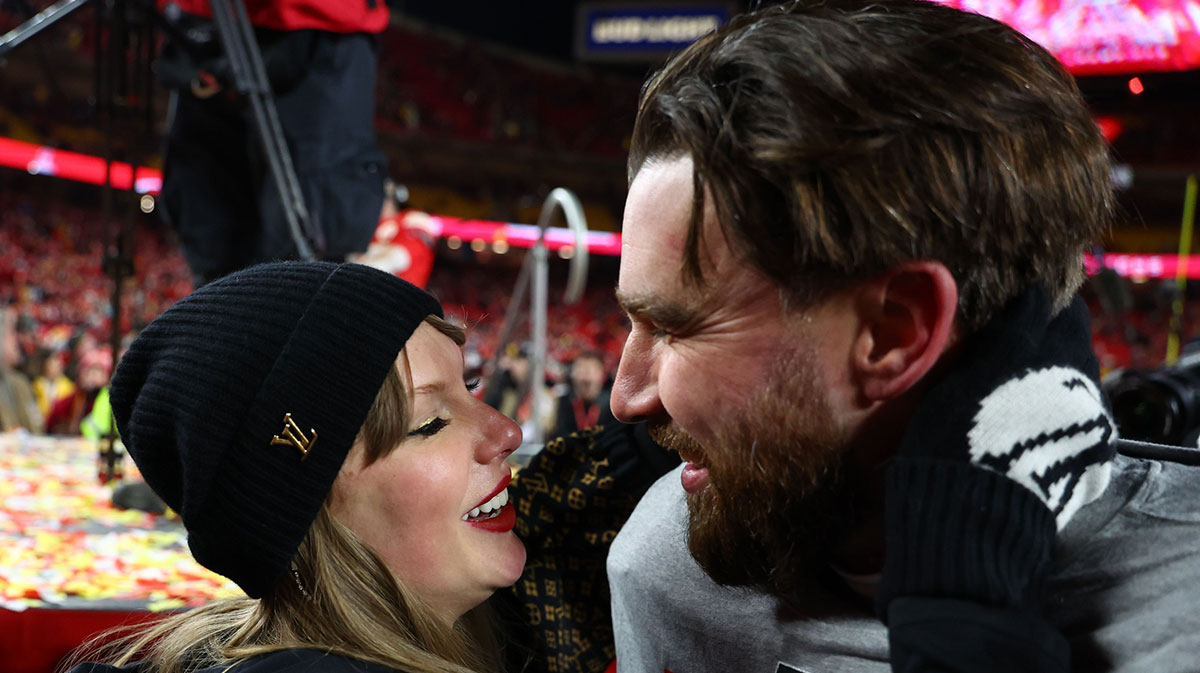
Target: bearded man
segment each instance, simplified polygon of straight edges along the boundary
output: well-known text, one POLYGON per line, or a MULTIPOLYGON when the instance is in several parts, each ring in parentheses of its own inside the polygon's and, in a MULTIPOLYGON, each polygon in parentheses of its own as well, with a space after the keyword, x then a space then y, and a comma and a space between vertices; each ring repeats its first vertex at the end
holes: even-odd
POLYGON ((648 424, 659 443, 679 451, 686 464, 654 485, 613 544, 608 561, 619 671, 708 671, 1185 671, 1200 662, 1200 514, 1200 471, 1187 451, 1138 447, 1117 440, 1090 346, 1086 307, 1075 295, 1083 279, 1082 252, 1108 225, 1113 202, 1108 151, 1071 78, 1049 53, 1008 27, 987 18, 916 0, 794 2, 741 16, 677 55, 646 85, 632 139, 618 296, 632 323, 610 399, 617 419, 648 424))

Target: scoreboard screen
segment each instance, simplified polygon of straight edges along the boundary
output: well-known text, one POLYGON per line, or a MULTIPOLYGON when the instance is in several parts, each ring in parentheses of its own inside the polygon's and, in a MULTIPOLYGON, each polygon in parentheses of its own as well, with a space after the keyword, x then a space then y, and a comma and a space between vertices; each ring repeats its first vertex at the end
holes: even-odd
POLYGON ((576 56, 581 60, 619 62, 658 62, 727 22, 734 12, 732 4, 718 2, 674 4, 596 2, 580 4, 576 16, 576 56))
POLYGON ((985 15, 1010 25, 1050 51, 1076 75, 1122 74, 1187 70, 1200 68, 1200 0, 938 0, 947 5, 985 15))

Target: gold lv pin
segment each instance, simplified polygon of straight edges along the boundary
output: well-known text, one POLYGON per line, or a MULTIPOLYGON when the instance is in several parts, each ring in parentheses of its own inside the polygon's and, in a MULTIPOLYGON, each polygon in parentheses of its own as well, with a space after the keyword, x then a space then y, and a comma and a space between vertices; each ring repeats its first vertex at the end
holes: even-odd
POLYGON ((309 430, 312 434, 311 440, 306 436, 299 426, 292 418, 290 413, 285 413, 284 420, 284 427, 280 434, 273 436, 270 446, 291 446, 299 450, 302 456, 301 460, 305 459, 317 440, 318 436, 314 428, 309 430))

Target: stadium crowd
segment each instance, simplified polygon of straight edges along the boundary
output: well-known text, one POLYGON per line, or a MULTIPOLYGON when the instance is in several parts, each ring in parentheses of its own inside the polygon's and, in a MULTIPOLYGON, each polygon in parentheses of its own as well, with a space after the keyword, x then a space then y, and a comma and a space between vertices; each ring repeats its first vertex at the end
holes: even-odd
POLYGON ((527 147, 584 155, 623 156, 634 111, 628 103, 636 98, 640 80, 572 69, 506 53, 488 45, 429 31, 409 24, 394 25, 384 36, 381 53, 378 120, 380 130, 527 147))
MULTIPOLYGON (((42 421, 51 419, 52 403, 73 393, 83 363, 108 361, 105 371, 111 368, 110 332, 112 323, 112 280, 102 270, 109 233, 97 209, 23 197, 10 191, 0 194, 0 305, 10 306, 14 318, 13 335, 20 356, 13 366, 33 382, 45 377, 46 369, 62 364, 64 373, 48 378, 60 384, 42 384, 42 421)), ((496 353, 505 312, 517 272, 445 259, 435 265, 429 287, 456 320, 471 327, 467 349, 470 360, 481 365, 496 353)), ((629 327, 611 295, 612 278, 594 282, 580 303, 567 307, 556 296, 551 298, 548 325, 549 385, 564 383, 567 365, 584 352, 602 353, 606 370, 613 370, 629 327)), ((122 304, 121 334, 132 334, 193 289, 191 276, 172 235, 151 217, 137 221, 133 251, 135 277, 127 281, 122 304)), ((527 324, 514 332, 513 349, 529 338, 527 324)), ((47 429, 79 427, 75 424, 43 423, 47 429)))
MULTIPOLYGON (((0 304, 11 305, 16 315, 15 335, 21 355, 19 368, 33 381, 43 375, 46 361, 62 360, 66 377, 73 380, 85 359, 108 343, 111 324, 111 280, 101 269, 108 233, 97 209, 49 202, 7 192, 0 195, 0 304)), ((1129 305, 1113 308, 1103 301, 1095 283, 1084 286, 1092 314, 1092 343, 1104 371, 1153 369, 1163 366, 1172 308, 1171 281, 1121 282, 1129 305)), ((515 270, 461 259, 466 250, 451 257, 444 248, 430 279, 430 288, 457 321, 471 326, 466 347, 469 360, 480 367, 496 354, 505 311, 517 275, 515 270)), ((584 353, 602 353, 606 371, 613 372, 629 326, 611 295, 612 278, 594 278, 581 303, 568 307, 552 292, 548 322, 548 384, 557 386, 565 381, 565 366, 584 353)), ((171 234, 152 218, 139 219, 133 248, 135 278, 128 281, 123 296, 121 332, 135 332, 192 289, 192 279, 171 234)), ((1180 342, 1186 343, 1200 336, 1200 299, 1191 294, 1181 322, 1180 342)), ((528 339, 527 326, 518 329, 507 345, 514 350, 528 339)))

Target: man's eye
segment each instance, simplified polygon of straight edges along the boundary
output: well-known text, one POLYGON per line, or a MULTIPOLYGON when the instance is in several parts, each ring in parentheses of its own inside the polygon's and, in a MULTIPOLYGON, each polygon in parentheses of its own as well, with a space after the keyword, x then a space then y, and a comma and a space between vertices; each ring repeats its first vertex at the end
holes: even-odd
POLYGON ((474 392, 480 387, 481 383, 481 377, 474 377, 464 381, 464 383, 468 392, 474 392))
POLYGON ((674 337, 674 334, 669 330, 659 327, 652 327, 650 330, 651 335, 657 340, 669 340, 674 337))
POLYGON ((439 417, 435 417, 426 421, 419 426, 408 433, 409 437, 418 436, 427 437, 436 434, 448 425, 448 421, 439 417))

